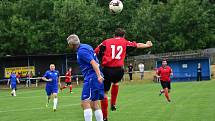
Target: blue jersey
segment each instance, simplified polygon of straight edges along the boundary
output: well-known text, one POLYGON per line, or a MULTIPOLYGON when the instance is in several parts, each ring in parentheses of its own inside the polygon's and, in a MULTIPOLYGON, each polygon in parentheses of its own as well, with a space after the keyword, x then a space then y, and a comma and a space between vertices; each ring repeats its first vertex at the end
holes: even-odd
POLYGON ((47 81, 46 86, 56 86, 57 88, 58 84, 59 72, 56 70, 52 71, 48 70, 48 72, 47 70, 43 77, 47 78, 48 79, 52 79, 52 81, 47 81))
POLYGON ((94 52, 93 48, 90 46, 86 44, 80 44, 79 48, 77 50, 77 61, 80 66, 81 71, 84 77, 84 78, 89 77, 95 76, 96 73, 95 72, 91 64, 89 63, 93 60, 95 60, 98 64, 99 62, 95 53, 94 52))
MULTIPOLYGON (((104 83, 100 83, 98 80, 96 73, 93 68, 91 64, 89 63, 93 60, 95 60, 98 64, 99 62, 95 53, 92 47, 86 44, 80 44, 79 48, 77 50, 77 61, 80 66, 81 71, 84 77, 84 82, 82 92, 81 100, 89 100, 93 101, 102 100, 104 97, 104 83)), ((100 73, 102 74, 101 71, 100 73)))
POLYGON ((10 80, 11 84, 16 84, 17 78, 16 74, 11 74, 10 76, 10 80))

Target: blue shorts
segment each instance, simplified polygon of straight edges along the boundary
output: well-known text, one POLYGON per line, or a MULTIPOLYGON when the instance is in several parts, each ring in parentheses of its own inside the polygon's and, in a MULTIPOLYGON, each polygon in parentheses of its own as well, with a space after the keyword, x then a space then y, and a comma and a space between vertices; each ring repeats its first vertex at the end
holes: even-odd
POLYGON ((102 100, 104 97, 104 85, 103 83, 99 83, 97 77, 89 77, 91 78, 86 78, 84 81, 82 92, 81 100, 89 100, 93 101, 102 100))
POLYGON ((58 93, 58 87, 56 86, 46 86, 46 90, 45 88, 47 96, 49 96, 54 93, 58 93))
POLYGON ((11 89, 16 89, 16 84, 11 84, 11 89))

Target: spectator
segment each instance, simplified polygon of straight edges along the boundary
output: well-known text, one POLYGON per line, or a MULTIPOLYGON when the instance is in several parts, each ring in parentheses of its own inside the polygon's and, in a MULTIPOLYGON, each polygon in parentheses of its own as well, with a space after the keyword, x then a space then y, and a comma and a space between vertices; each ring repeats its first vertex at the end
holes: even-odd
POLYGON ((138 66, 141 78, 141 81, 143 79, 144 75, 144 64, 142 63, 141 62, 138 66))
POLYGON ((202 81, 202 70, 201 65, 202 64, 198 63, 197 72, 197 81, 202 81))
POLYGON ((130 81, 134 80, 132 78, 133 67, 131 63, 130 64, 128 67, 128 71, 130 79, 130 81))

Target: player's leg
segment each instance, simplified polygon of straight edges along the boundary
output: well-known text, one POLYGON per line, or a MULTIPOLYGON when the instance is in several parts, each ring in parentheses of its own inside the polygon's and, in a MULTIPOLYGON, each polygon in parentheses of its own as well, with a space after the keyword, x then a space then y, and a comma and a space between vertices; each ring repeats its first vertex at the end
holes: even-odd
POLYGON ((68 84, 70 91, 71 94, 72 92, 72 85, 70 81, 68 84))
POLYGON ((16 96, 16 84, 11 84, 12 91, 11 94, 12 96, 16 96))
POLYGON ((65 85, 61 87, 60 88, 61 91, 64 91, 62 90, 68 87, 68 83, 66 81, 66 85, 65 85))
POLYGON ((84 80, 84 84, 83 86, 81 100, 82 100, 81 103, 81 107, 83 108, 84 112, 84 117, 85 121, 92 121, 92 111, 90 103, 92 101, 88 100, 91 98, 91 92, 92 94, 90 86, 91 85, 89 81, 88 83, 87 79, 85 82, 84 80))
POLYGON ((51 87, 46 86, 46 89, 45 89, 47 96, 47 101, 46 106, 47 108, 50 102, 51 96, 52 90, 51 92, 51 87))
POLYGON ((165 82, 164 85, 165 86, 164 89, 165 96, 168 102, 170 102, 170 98, 168 92, 169 88, 168 90, 169 86, 168 87, 169 83, 170 82, 165 82))
POLYGON ((106 80, 104 80, 104 98, 101 102, 101 107, 103 115, 103 117, 104 121, 107 121, 108 115, 108 91, 109 91, 111 86, 111 82, 106 80))
POLYGON ((112 70, 112 72, 115 72, 112 78, 113 80, 110 81, 113 82, 111 90, 111 110, 114 111, 116 110, 116 103, 119 90, 119 83, 123 77, 124 75, 124 69, 120 68, 116 68, 118 69, 112 70))
POLYGON ((94 114, 96 118, 96 121, 103 121, 103 115, 101 109, 99 107, 99 102, 97 99, 96 101, 92 101, 91 104, 92 109, 94 110, 94 114))
POLYGON ((161 80, 160 82, 162 89, 160 91, 159 96, 160 96, 165 92, 164 89, 166 88, 165 83, 165 82, 161 80))
POLYGON ((119 83, 114 83, 112 84, 111 93, 111 110, 114 111, 116 110, 116 103, 119 89, 119 83))
POLYGON ((81 107, 83 108, 84 112, 84 117, 85 121, 92 121, 92 111, 91 107, 90 102, 89 100, 82 100, 81 103, 81 107))
POLYGON ((57 88, 53 88, 52 95, 53 93, 53 99, 54 97, 53 102, 53 111, 56 111, 58 102, 58 97, 57 96, 58 92, 58 88, 56 87, 57 88))

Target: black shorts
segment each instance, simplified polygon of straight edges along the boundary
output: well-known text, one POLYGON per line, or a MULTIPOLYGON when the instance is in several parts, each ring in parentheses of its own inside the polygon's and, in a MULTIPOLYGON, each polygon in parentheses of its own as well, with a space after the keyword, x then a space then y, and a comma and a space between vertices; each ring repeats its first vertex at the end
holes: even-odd
POLYGON ((71 82, 65 82, 66 84, 66 86, 70 86, 71 84, 71 82))
POLYGON ((160 83, 161 81, 161 85, 164 90, 166 88, 171 89, 171 82, 167 81, 162 81, 161 79, 160 83))
POLYGON ((104 91, 109 91, 111 86, 111 83, 116 83, 120 82, 123 77, 124 73, 124 69, 121 67, 105 67, 102 69, 104 76, 104 91))

